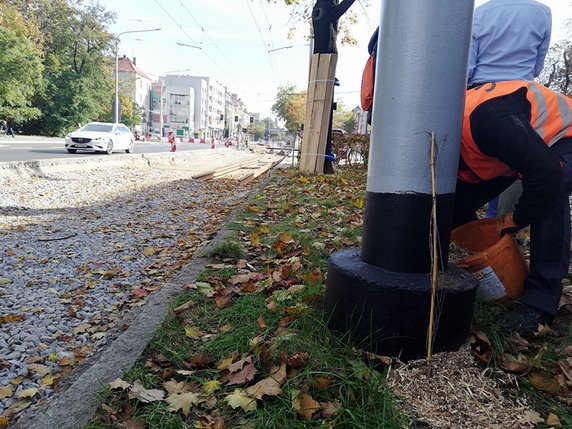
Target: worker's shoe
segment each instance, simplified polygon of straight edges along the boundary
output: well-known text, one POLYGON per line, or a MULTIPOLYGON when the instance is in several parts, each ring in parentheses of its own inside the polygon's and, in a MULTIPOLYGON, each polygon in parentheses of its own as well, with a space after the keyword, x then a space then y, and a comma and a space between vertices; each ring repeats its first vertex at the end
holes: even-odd
POLYGON ((542 330, 543 326, 551 327, 554 317, 552 315, 536 308, 520 303, 514 303, 508 311, 500 316, 499 323, 511 331, 519 333, 524 338, 531 338, 537 336, 542 330))

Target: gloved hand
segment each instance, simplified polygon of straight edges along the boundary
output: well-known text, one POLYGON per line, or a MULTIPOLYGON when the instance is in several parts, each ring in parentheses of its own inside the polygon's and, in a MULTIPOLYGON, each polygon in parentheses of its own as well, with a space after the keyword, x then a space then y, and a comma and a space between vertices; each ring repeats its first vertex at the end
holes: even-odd
POLYGON ((503 215, 497 217, 497 231, 499 232, 499 236, 503 236, 506 234, 511 234, 516 232, 521 229, 513 220, 513 212, 510 212, 503 215))

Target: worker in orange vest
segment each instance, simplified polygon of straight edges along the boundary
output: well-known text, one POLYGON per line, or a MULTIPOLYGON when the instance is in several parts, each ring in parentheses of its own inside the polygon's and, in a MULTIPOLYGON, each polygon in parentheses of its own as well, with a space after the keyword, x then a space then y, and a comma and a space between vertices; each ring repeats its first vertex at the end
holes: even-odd
POLYGON ((535 82, 517 81, 506 81, 482 84, 467 91, 462 134, 462 140, 455 198, 453 228, 474 219, 478 209, 509 186, 517 177, 522 179, 524 191, 514 211, 498 218, 497 226, 500 236, 531 225, 530 271, 523 284, 523 296, 499 319, 506 327, 526 337, 533 337, 542 325, 551 325, 557 311, 562 291, 562 280, 568 272, 570 257, 570 216, 569 197, 572 191, 572 99, 554 92, 535 82))

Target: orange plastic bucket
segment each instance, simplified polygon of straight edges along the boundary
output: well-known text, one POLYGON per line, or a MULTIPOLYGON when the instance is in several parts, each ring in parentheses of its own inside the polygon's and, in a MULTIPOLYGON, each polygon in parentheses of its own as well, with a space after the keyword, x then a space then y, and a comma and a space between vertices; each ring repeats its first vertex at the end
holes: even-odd
POLYGON ((451 232, 451 244, 471 252, 478 252, 478 253, 455 262, 457 266, 471 273, 477 279, 479 299, 487 301, 505 302, 517 299, 522 293, 523 282, 528 273, 528 266, 516 242, 509 234, 499 237, 496 227, 496 218, 487 218, 470 222, 455 229, 451 232))

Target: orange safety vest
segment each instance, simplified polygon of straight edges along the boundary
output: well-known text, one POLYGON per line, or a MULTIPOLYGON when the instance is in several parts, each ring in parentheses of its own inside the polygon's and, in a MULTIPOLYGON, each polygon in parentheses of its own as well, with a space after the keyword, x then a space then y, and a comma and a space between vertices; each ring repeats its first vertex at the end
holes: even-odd
POLYGON ((510 94, 523 87, 527 88, 527 99, 531 105, 531 114, 530 123, 533 128, 549 147, 562 138, 572 136, 572 99, 557 93, 535 82, 517 81, 503 81, 485 84, 467 91, 466 95, 462 134, 461 155, 465 165, 459 169, 458 177, 466 182, 474 183, 484 180, 489 180, 502 176, 513 176, 518 175, 510 167, 496 158, 483 154, 472 137, 471 130, 470 116, 477 107, 488 100, 510 94))
POLYGON ((373 98, 375 75, 375 59, 374 55, 370 55, 367 60, 364 69, 362 73, 362 78, 360 94, 360 102, 362 110, 367 111, 371 110, 373 103, 373 98))

